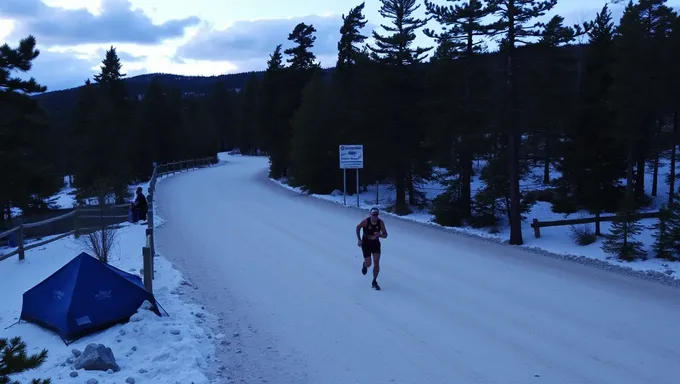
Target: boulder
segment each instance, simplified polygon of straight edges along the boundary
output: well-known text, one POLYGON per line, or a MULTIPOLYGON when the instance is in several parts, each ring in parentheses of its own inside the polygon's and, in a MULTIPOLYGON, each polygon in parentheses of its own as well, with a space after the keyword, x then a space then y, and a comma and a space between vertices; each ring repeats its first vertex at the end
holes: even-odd
POLYGON ((120 368, 117 364, 115 358, 111 349, 101 344, 88 344, 84 351, 76 360, 74 364, 75 369, 106 371, 110 369, 116 372, 120 371, 120 368))

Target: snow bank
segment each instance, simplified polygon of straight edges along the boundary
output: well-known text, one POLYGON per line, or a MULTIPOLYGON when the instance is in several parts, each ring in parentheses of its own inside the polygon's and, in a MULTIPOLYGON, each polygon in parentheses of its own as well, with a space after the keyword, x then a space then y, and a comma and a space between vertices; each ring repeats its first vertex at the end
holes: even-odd
MULTIPOLYGON (((140 310, 129 322, 86 337, 66 346, 56 334, 32 324, 23 322, 16 324, 20 315, 23 293, 50 275, 80 253, 86 250, 82 241, 68 237, 39 248, 27 251, 25 260, 21 261, 16 257, 0 262, 0 281, 3 300, 0 309, 0 338, 11 338, 19 335, 26 343, 30 353, 35 353, 44 348, 48 349, 48 360, 38 369, 11 378, 24 383, 34 378, 51 378, 53 383, 65 383, 84 382, 92 378, 101 383, 124 383, 129 377, 140 383, 210 383, 205 374, 208 368, 208 360, 214 355, 216 339, 206 330, 217 321, 216 317, 205 311, 203 307, 191 304, 182 297, 187 289, 192 289, 177 270, 162 256, 156 258, 154 288, 156 298, 170 316, 158 317, 150 311, 140 310), (74 370, 71 365, 74 358, 73 349, 84 350, 89 343, 100 343, 110 347, 121 370, 113 373, 77 370, 77 380, 72 377, 74 370)), ((141 249, 146 241, 145 233, 146 225, 128 224, 118 230, 118 243, 109 262, 118 268, 138 275, 143 266, 141 249)), ((162 224, 162 219, 158 218, 156 225, 162 224)))
MULTIPOLYGON (((614 255, 607 254, 601 248, 603 240, 599 239, 594 243, 586 246, 577 245, 571 238, 571 226, 541 228, 541 238, 534 238, 534 231, 530 224, 534 218, 543 221, 573 219, 593 216, 586 212, 578 212, 568 215, 551 212, 551 203, 537 202, 527 214, 522 226, 523 239, 525 248, 543 253, 590 263, 594 263, 601 267, 611 266, 635 273, 640 276, 653 276, 666 282, 680 283, 680 263, 654 258, 650 250, 649 259, 630 262, 619 261, 614 255)), ((415 209, 413 213, 401 216, 385 212, 383 214, 464 234, 504 243, 509 239, 510 230, 508 224, 502 224, 492 230, 466 227, 445 227, 433 222, 434 216, 426 209, 415 209)), ((352 207, 367 210, 374 206, 385 208, 393 204, 395 197, 395 190, 389 185, 372 185, 359 195, 359 207, 357 207, 356 195, 346 195, 346 204, 348 208, 352 207)), ((666 178, 670 170, 668 164, 662 160, 659 167, 658 197, 654 198, 649 211, 657 210, 668 198, 668 188, 666 178)), ((529 176, 521 182, 521 190, 538 190, 543 187, 539 181, 543 173, 543 167, 538 167, 530 172, 529 176)), ((657 220, 652 218, 639 221, 646 229, 638 238, 643 244, 649 251, 654 241, 651 227, 657 220)), ((431 200, 446 189, 436 182, 430 182, 418 188, 431 200)), ((343 205, 342 191, 329 195, 310 194, 310 196, 343 205)), ((300 193, 304 193, 301 189, 288 185, 285 179, 277 180, 269 179, 273 182, 287 189, 300 193)), ((476 175, 471 185, 473 194, 484 186, 476 175)), ((609 233, 611 222, 601 222, 601 233, 609 233)), ((652 175, 648 173, 645 187, 651 193, 652 175)), ((560 177, 553 170, 550 178, 560 177)), ((475 163, 476 168, 480 169, 484 165, 475 163)))

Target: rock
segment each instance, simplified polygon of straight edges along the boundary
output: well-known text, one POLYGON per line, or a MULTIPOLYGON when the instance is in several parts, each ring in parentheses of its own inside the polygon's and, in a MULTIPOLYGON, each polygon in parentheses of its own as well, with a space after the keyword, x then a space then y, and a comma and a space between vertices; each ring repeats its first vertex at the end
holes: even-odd
POLYGON ((129 377, 124 381, 128 384, 135 384, 135 379, 131 377, 129 377))
POLYGON ((73 364, 75 360, 73 357, 70 357, 66 359, 66 363, 69 364, 73 364))
POLYGON ((133 351, 137 351, 137 347, 136 346, 132 346, 134 347, 131 347, 132 352, 133 351))
POLYGON ((239 335, 239 333, 238 332, 234 332, 233 335, 234 337, 238 337, 239 335))
POLYGON ((83 353, 77 349, 73 348, 75 349, 72 349, 72 353, 76 358, 80 356, 83 353))
POLYGON ((121 328, 120 330, 119 328, 119 334, 121 335, 125 335, 126 333, 125 329, 121 328))
POLYGON ((171 328, 170 333, 174 335, 178 335, 180 334, 180 330, 176 329, 172 329, 171 328))
POLYGON ((71 371, 69 375, 73 378, 78 377, 78 372, 76 371, 71 371))
POLYGON ((98 384, 98 380, 94 378, 89 379, 86 383, 87 384, 98 384))
POLYGON ((142 368, 140 368, 138 372, 141 374, 147 373, 148 371, 146 369, 142 368))
POLYGON ((85 350, 76 360, 74 366, 77 369, 91 370, 106 371, 110 369, 116 372, 120 371, 120 368, 116 362, 115 358, 111 349, 101 344, 93 344, 88 344, 85 350))

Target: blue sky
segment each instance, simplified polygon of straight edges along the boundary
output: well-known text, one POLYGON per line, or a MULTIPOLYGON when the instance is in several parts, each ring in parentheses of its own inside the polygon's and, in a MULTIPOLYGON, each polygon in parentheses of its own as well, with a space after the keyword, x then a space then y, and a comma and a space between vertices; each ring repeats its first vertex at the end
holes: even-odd
MULTIPOLYGON (((31 74, 50 91, 77 86, 96 73, 107 48, 115 45, 123 64, 123 71, 130 76, 151 72, 160 72, 190 75, 211 75, 259 70, 265 67, 268 56, 279 42, 286 46, 287 35, 297 23, 302 21, 315 25, 317 38, 314 51, 323 67, 333 66, 336 59, 336 46, 342 21, 341 16, 360 3, 360 0, 335 0, 331 1, 311 0, 186 0, 0 0, 0 41, 15 46, 22 37, 32 33, 37 39, 41 54, 36 60, 31 74)), ((579 23, 593 18, 607 0, 560 0, 549 16, 556 13, 565 17, 567 24, 579 23)), ((364 12, 369 22, 364 34, 370 35, 370 31, 384 22, 378 12, 380 5, 379 0, 367 0, 364 12)), ((422 46, 434 46, 433 40, 421 35, 416 43, 422 46)), ((616 22, 620 16, 623 5, 611 5, 616 22)), ((680 9, 680 0, 668 0, 668 5, 680 9)), ((443 5, 447 0, 433 0, 443 5)), ((424 4, 419 13, 424 16, 424 4)))

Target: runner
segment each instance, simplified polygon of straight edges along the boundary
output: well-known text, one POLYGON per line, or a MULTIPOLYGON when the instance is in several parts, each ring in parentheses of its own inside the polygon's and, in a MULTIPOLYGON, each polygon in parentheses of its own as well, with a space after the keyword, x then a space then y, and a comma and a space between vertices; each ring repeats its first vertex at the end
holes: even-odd
POLYGON ((387 238, 387 233, 384 222, 379 217, 379 209, 375 207, 370 209, 370 216, 359 223, 356 228, 356 234, 358 241, 358 246, 362 249, 364 260, 362 267, 362 274, 366 275, 368 269, 371 265, 371 255, 373 258, 373 276, 372 287, 377 290, 381 290, 377 282, 377 278, 380 270, 379 264, 381 253, 381 246, 379 238, 387 238), (363 227, 363 237, 359 234, 363 227))

